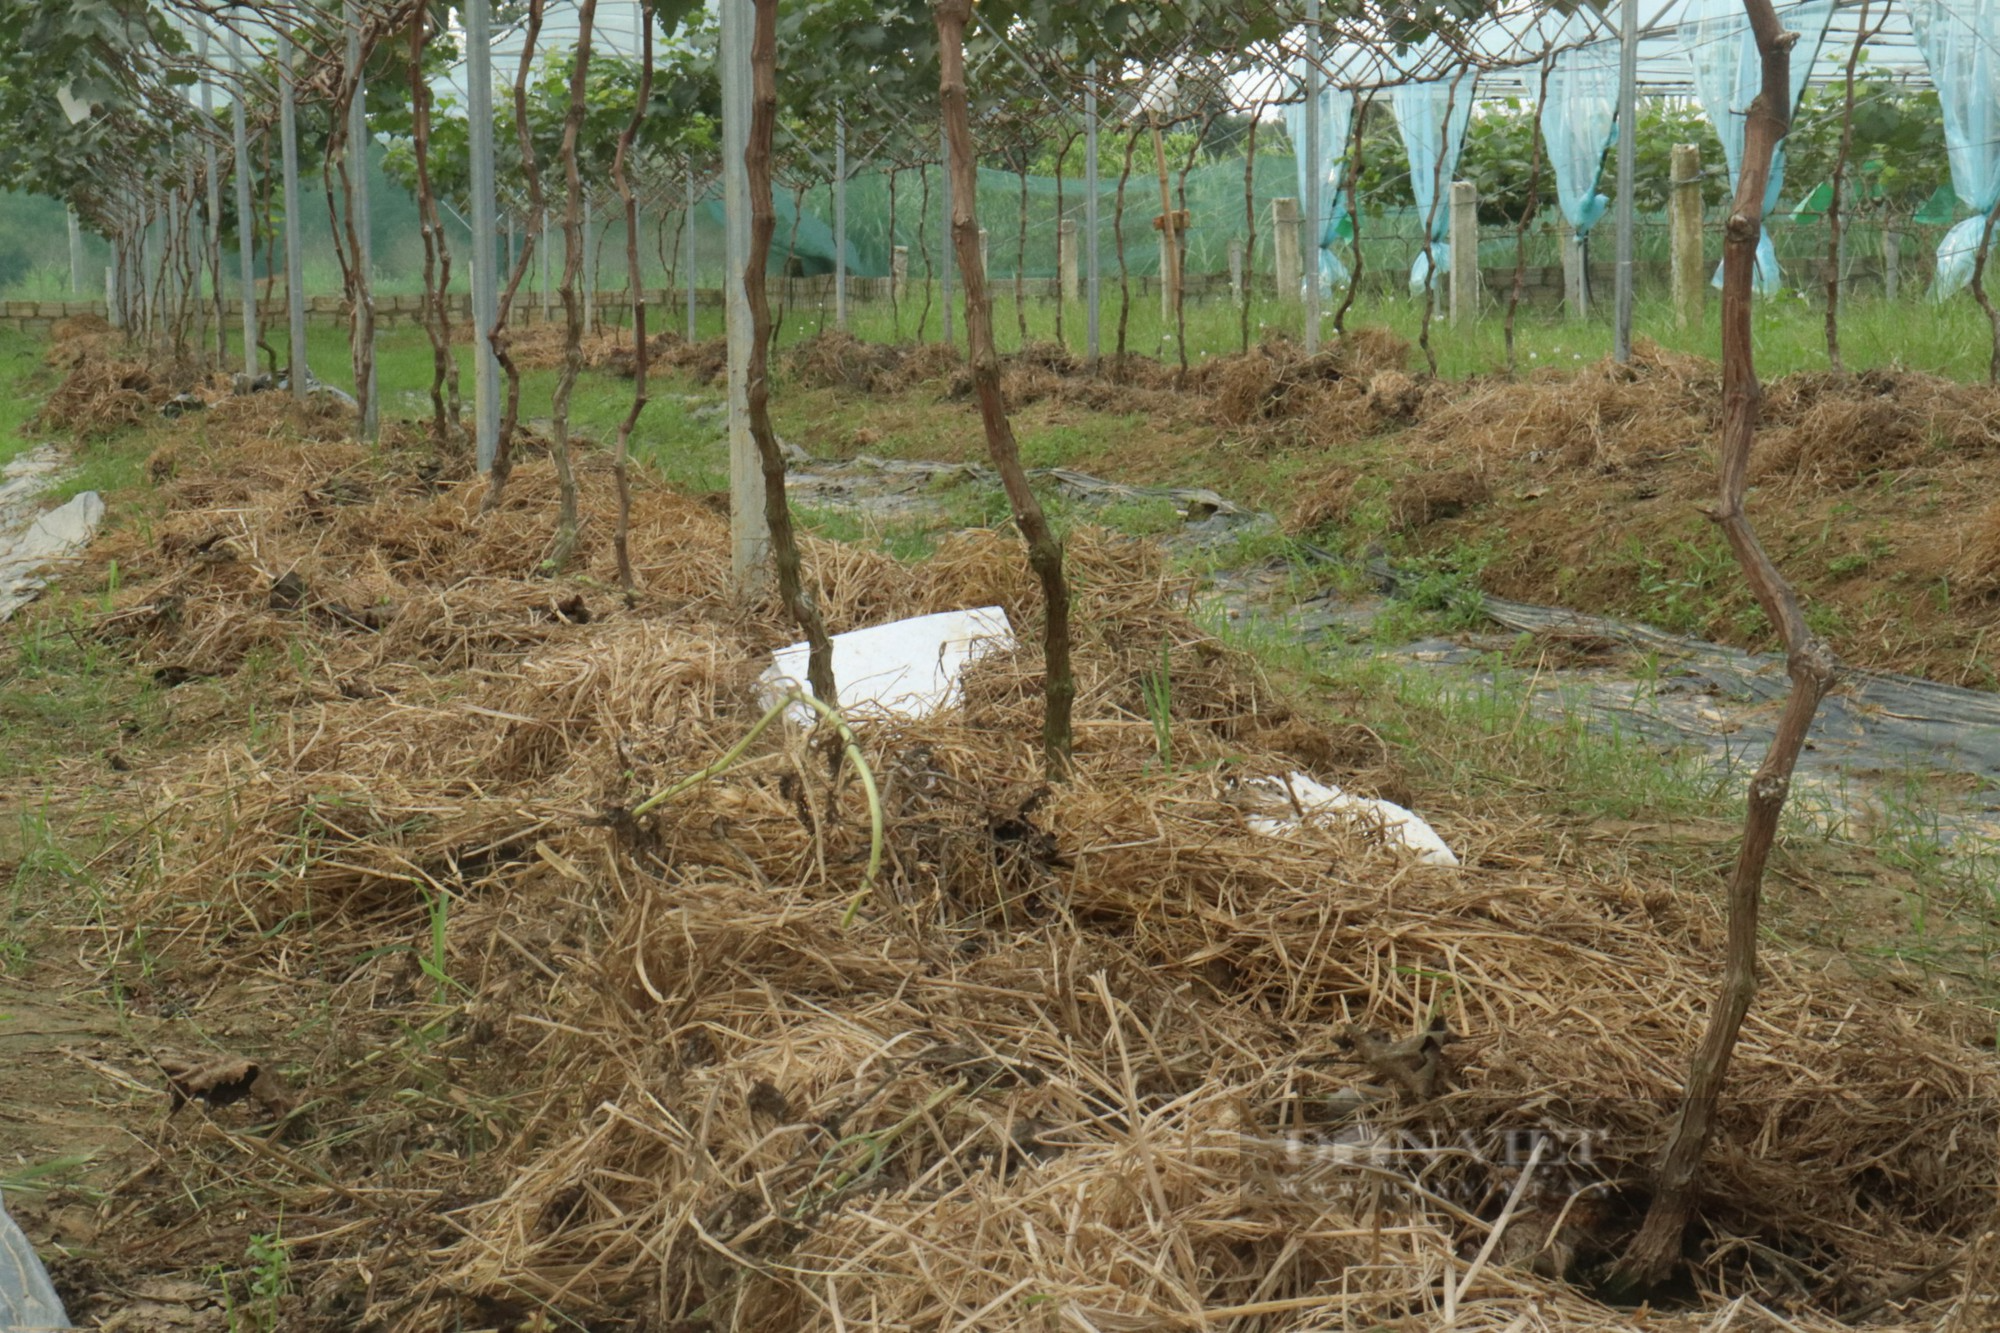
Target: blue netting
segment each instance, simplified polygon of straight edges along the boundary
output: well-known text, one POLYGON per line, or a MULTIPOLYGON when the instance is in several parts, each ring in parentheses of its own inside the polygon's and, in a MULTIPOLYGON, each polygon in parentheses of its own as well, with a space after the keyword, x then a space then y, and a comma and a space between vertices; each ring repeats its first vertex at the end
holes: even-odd
MULTIPOLYGON (((1452 77, 1431 82, 1401 85, 1392 91, 1392 104, 1410 168, 1417 217, 1430 219, 1431 250, 1439 272, 1450 272, 1450 246, 1445 243, 1450 218, 1438 195, 1449 188, 1459 159, 1474 102, 1476 73, 1462 66, 1452 77)), ((1421 294, 1431 279, 1424 254, 1419 253, 1411 267, 1410 290, 1421 294)))
POLYGON ((1954 193, 1976 212, 1950 229, 1940 246, 1933 297, 1940 300, 1969 283, 1989 213, 2000 200, 2000 7, 1987 0, 1909 0, 1912 33, 1927 65, 1941 104, 1954 193))
MULTIPOLYGON (((1556 180, 1559 208, 1578 244, 1605 213, 1609 200, 1596 189, 1605 153, 1615 136, 1620 54, 1618 42, 1601 41, 1564 50, 1554 57, 1540 114, 1541 128, 1556 180)), ((1578 40, 1588 32, 1589 24, 1581 12, 1569 16, 1555 40, 1566 43, 1578 40)))
MULTIPOLYGON (((1309 220, 1304 233, 1310 237, 1317 233, 1318 268, 1322 293, 1348 281, 1347 269, 1333 249, 1339 240, 1338 228, 1346 208, 1342 190, 1354 107, 1353 92, 1322 86, 1319 97, 1320 225, 1315 229, 1309 220)), ((1305 102, 1286 104, 1283 117, 1294 148, 1300 207, 1304 209, 1311 166, 1306 157, 1305 102)), ((1303 88, 1307 77, 1303 59, 1295 64, 1294 73, 1303 88)))
MULTIPOLYGON (((1691 62, 1694 91, 1723 146, 1731 189, 1736 187, 1744 149, 1748 107, 1761 89, 1761 62, 1740 0, 1691 0, 1682 27, 1684 45, 1691 62)), ((1795 109, 1822 44, 1834 10, 1831 0, 1809 0, 1779 13, 1785 29, 1800 36, 1790 55, 1790 109, 1795 109)), ((1781 288, 1781 276, 1769 232, 1759 235, 1755 289, 1766 295, 1781 288)), ((1764 203, 1766 217, 1776 210, 1782 192, 1785 162, 1782 142, 1775 153, 1764 203)), ((1714 283, 1720 285, 1722 271, 1718 268, 1714 283)))

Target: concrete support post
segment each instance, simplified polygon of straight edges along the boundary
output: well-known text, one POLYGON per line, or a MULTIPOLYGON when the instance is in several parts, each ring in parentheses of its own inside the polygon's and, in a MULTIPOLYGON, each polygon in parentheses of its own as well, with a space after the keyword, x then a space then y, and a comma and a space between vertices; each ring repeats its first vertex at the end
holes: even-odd
POLYGON ((1058 226, 1058 263, 1061 298, 1066 301, 1078 300, 1081 290, 1077 223, 1072 219, 1063 219, 1058 226))
POLYGON ((1699 148, 1692 144, 1677 144, 1672 147, 1669 203, 1671 271, 1676 325, 1684 328, 1699 322, 1703 316, 1709 281, 1703 258, 1703 206, 1699 148))
POLYGON ((892 288, 895 300, 900 301, 906 297, 909 271, 909 252, 907 246, 898 245, 892 248, 891 274, 892 288))
POLYGON ((1227 252, 1232 300, 1240 302, 1243 294, 1244 270, 1244 248, 1241 238, 1231 238, 1227 248, 1227 252))
POLYGON ((1893 302, 1898 299, 1901 236, 1899 231, 1892 227, 1884 230, 1882 239, 1884 274, 1884 295, 1888 301, 1893 302))
POLYGON ((1477 187, 1470 181, 1454 181, 1451 186, 1449 219, 1451 319, 1456 326, 1477 321, 1480 302, 1480 277, 1477 202, 1477 187))
POLYGON ((1588 266, 1588 246, 1586 237, 1572 234, 1562 237, 1562 268, 1565 312, 1569 318, 1579 320, 1587 317, 1589 304, 1588 266))
POLYGON ((731 506, 732 574, 738 593, 748 595, 762 582, 768 562, 769 534, 764 515, 764 482, 760 458, 750 434, 748 415, 748 368, 754 330, 744 281, 750 252, 751 205, 746 161, 751 115, 750 53, 753 35, 753 0, 719 0, 719 62, 722 110, 722 165, 725 223, 725 253, 722 279, 727 333, 728 426, 731 506))
POLYGON ((83 271, 84 257, 83 244, 79 219, 73 207, 67 210, 67 234, 70 269, 70 289, 72 296, 81 297, 83 288, 83 271))
POLYGON ((551 277, 551 261, 554 247, 552 239, 549 209, 543 207, 539 220, 539 234, 535 242, 539 248, 539 299, 542 323, 546 325, 552 322, 553 299, 554 295, 551 277))
POLYGON ((1172 265, 1175 257, 1169 250, 1169 230, 1163 226, 1156 235, 1159 258, 1161 313, 1163 324, 1171 327, 1174 321, 1175 271, 1172 265))
POLYGON ((1283 301, 1302 300, 1303 288, 1301 216, 1296 198, 1280 197, 1272 202, 1274 270, 1279 299, 1283 301))
POLYGON ((596 257, 596 248, 593 243, 593 215, 590 202, 588 198, 583 200, 581 224, 584 265, 582 302, 583 308, 583 322, 586 332, 595 332, 596 307, 595 303, 598 280, 596 257))

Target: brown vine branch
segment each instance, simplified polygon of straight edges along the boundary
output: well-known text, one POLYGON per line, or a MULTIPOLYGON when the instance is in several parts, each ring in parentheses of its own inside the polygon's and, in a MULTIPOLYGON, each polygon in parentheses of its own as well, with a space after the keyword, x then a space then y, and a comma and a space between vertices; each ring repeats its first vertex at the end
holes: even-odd
POLYGON ((1749 109, 1739 183, 1726 231, 1722 322, 1724 403, 1719 462, 1720 500, 1713 517, 1722 529, 1761 608, 1786 645, 1791 684, 1770 750, 1751 781, 1743 836, 1727 890, 1728 924, 1722 983, 1691 1065, 1682 1103, 1662 1154, 1649 1211, 1619 1266, 1620 1282, 1642 1288, 1659 1284, 1677 1267, 1728 1065, 1756 987, 1758 924, 1762 879, 1796 763, 1820 702, 1836 678, 1837 663, 1829 647, 1808 626, 1793 590, 1763 548, 1742 508, 1762 393, 1755 373, 1751 323, 1751 297, 1765 193, 1776 147, 1789 125, 1789 55, 1797 35, 1783 32, 1770 0, 1743 0, 1761 60, 1761 90, 1749 109))
POLYGON ((752 115, 745 156, 752 221, 749 253, 744 273, 745 293, 752 318, 752 334, 747 379, 747 401, 750 432, 759 452, 764 482, 764 506, 781 599, 808 642, 808 682, 815 697, 830 707, 837 706, 831 641, 817 605, 804 588, 802 561, 786 494, 786 465, 770 415, 768 365, 773 330, 768 295, 767 268, 776 227, 771 158, 776 120, 777 0, 755 0, 755 26, 751 51, 752 115))
MULTIPOLYGON (((1063 550, 1029 484, 1002 397, 999 362, 994 343, 990 299, 978 245, 977 198, 977 158, 971 134, 963 39, 972 11, 971 0, 940 0, 932 10, 940 42, 940 94, 953 190, 951 233, 965 290, 966 323, 972 376, 989 452, 1007 494, 1017 526, 1027 544, 1029 562, 1040 582, 1046 607, 1043 747, 1045 765, 1052 777, 1067 772, 1072 746, 1071 711, 1075 693, 1069 642, 1069 594, 1063 567, 1063 550)), ((760 9, 776 0, 759 0, 760 9)))

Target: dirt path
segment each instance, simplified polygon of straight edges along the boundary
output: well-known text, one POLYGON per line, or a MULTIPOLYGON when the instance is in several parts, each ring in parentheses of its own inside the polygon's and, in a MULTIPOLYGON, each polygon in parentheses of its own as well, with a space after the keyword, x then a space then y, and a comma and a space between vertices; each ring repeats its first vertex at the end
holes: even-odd
MULTIPOLYGON (((158 1091, 144 1080, 159 1074, 145 1054, 158 1025, 118 1010, 100 993, 70 996, 40 975, 0 983, 0 1069, 7 1071, 0 1089, 0 1190, 7 1210, 62 1289, 102 1289, 101 1258, 92 1260, 92 1276, 75 1273, 79 1253, 97 1251, 100 1236, 117 1223, 100 1218, 97 1202, 132 1180, 155 1160, 144 1127, 159 1124, 167 1109, 158 1091)), ((147 1304, 133 1293, 128 1310, 147 1304)), ((86 1317, 82 1310, 68 1311, 73 1322, 86 1317)), ((151 1327, 181 1326, 162 1321, 151 1327)))

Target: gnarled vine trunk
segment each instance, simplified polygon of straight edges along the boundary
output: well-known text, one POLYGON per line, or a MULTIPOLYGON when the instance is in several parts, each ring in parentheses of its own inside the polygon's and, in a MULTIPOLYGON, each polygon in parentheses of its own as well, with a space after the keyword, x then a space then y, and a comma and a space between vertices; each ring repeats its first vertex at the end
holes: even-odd
POLYGON ((1841 208, 1842 192, 1852 147, 1856 72, 1867 42, 1883 26, 1879 21, 1872 33, 1869 29, 1870 0, 1863 0, 1854 41, 1846 64, 1841 138, 1830 180, 1831 192, 1826 215, 1828 229, 1826 297, 1824 328, 1830 367, 1836 374, 1844 374, 1845 370, 1839 339, 1838 318, 1842 281, 1840 263, 1844 230, 1841 208))
POLYGON ((2000 385, 2000 309, 1992 300, 1984 281, 1988 257, 1997 222, 2000 222, 2000 202, 1996 204, 1986 218, 1974 264, 1970 285, 1974 298, 1989 321, 1992 339, 1992 350, 1988 375, 1989 383, 2000 385))
POLYGON ((569 406, 582 366, 581 342, 584 320, 578 284, 585 257, 583 237, 583 191, 578 158, 578 142, 586 109, 587 85, 596 0, 583 0, 577 12, 578 32, 569 91, 569 101, 560 153, 565 174, 564 265, 560 281, 560 294, 565 316, 564 358, 552 399, 553 463, 558 477, 559 503, 558 529, 548 562, 552 572, 565 568, 578 541, 580 515, 569 422, 569 406))
MULTIPOLYGON (((498 508, 512 468, 512 442, 519 418, 521 375, 511 353, 510 321, 513 304, 533 257, 535 238, 533 228, 514 256, 507 283, 500 296, 493 325, 487 336, 494 356, 506 376, 507 386, 489 477, 489 488, 482 502, 482 513, 498 508)), ((513 88, 516 134, 522 157, 521 169, 528 186, 530 215, 538 216, 545 206, 541 180, 529 127, 527 93, 544 13, 544 0, 529 0, 522 51, 513 88)))
POLYGON ((1361 241, 1361 221, 1359 213, 1357 180, 1362 164, 1362 146, 1365 123, 1372 108, 1374 93, 1370 90, 1353 115, 1350 154, 1345 173, 1345 187, 1347 194, 1351 255, 1349 280, 1342 301, 1334 313, 1332 327, 1336 337, 1345 336, 1345 320, 1355 301, 1364 269, 1364 256, 1361 241))
MULTIPOLYGON (((1515 266, 1504 323, 1504 342, 1507 371, 1510 376, 1516 373, 1516 320, 1525 285, 1526 263, 1526 237, 1531 220, 1539 210, 1539 193, 1543 154, 1543 141, 1539 109, 1530 121, 1532 149, 1527 198, 1517 225, 1515 266)), ((1537 109, 1546 105, 1548 83, 1554 58, 1552 54, 1542 61, 1536 104, 1537 109)))
POLYGON ((964 288, 970 365, 989 453, 1000 476, 1017 525, 1027 545, 1029 562, 1040 582, 1046 607, 1043 747, 1045 766, 1053 777, 1068 770, 1072 742, 1071 713, 1075 692, 1069 644, 1069 596, 1063 566, 1063 550, 1028 482, 1001 393, 999 362, 994 343, 990 297, 980 256, 976 211, 977 161, 971 135, 964 55, 964 32, 971 15, 971 0, 939 0, 932 11, 940 41, 940 90, 952 185, 951 233, 964 288))
MULTIPOLYGON (((1180 248, 1185 238, 1182 233, 1174 231, 1176 285, 1173 313, 1178 360, 1178 384, 1184 386, 1188 372, 1187 337, 1185 313, 1183 259, 1180 248)), ((1195 136, 1195 143, 1190 149, 1178 174, 1176 197, 1177 206, 1182 213, 1187 213, 1186 186, 1187 180, 1213 127, 1221 112, 1219 105, 1208 112, 1195 136)), ((1254 143, 1253 139, 1251 160, 1254 161, 1254 143)))
POLYGON ((768 359, 773 332, 766 272, 776 225, 772 185, 771 150, 777 116, 776 69, 777 0, 755 0, 755 24, 751 51, 752 113, 745 158, 751 214, 751 239, 744 277, 746 299, 752 318, 752 342, 747 370, 747 402, 750 431, 759 453, 764 482, 764 507, 781 599, 808 642, 808 682, 815 698, 832 707, 837 704, 830 638, 816 604, 804 589, 802 562, 786 496, 786 466, 769 413, 768 359))
POLYGON ((1131 176, 1135 151, 1141 130, 1135 128, 1128 137, 1114 202, 1114 240, 1120 280, 1120 307, 1114 364, 1120 379, 1124 374, 1131 303, 1130 273, 1127 260, 1123 222, 1127 187, 1131 176))
POLYGON ((1691 1065, 1683 1101, 1662 1154, 1649 1211, 1621 1263, 1619 1277, 1627 1284, 1647 1288, 1665 1279, 1679 1263, 1686 1226, 1697 1198, 1700 1167, 1733 1049, 1755 991, 1761 883, 1795 765, 1820 702, 1835 680, 1837 664, 1830 647, 1808 627, 1793 590, 1762 547, 1742 508, 1762 393, 1755 374, 1751 322, 1751 293, 1765 194, 1774 152, 1789 123, 1789 52, 1797 37, 1782 31, 1771 0, 1743 0, 1761 62, 1761 90, 1749 108, 1739 183, 1726 229, 1722 315, 1724 410, 1719 453, 1720 497, 1714 513, 1763 612, 1785 642, 1791 684, 1770 749, 1751 781, 1743 835, 1728 887, 1728 928, 1722 983, 1691 1065))
POLYGON ((452 354, 449 304, 450 254, 429 171, 429 141, 431 125, 431 92, 423 68, 423 51, 428 39, 429 14, 426 5, 413 5, 409 36, 408 67, 412 115, 412 138, 420 229, 424 244, 424 292, 423 321, 432 349, 433 374, 430 389, 435 440, 440 447, 454 447, 461 442, 459 378, 456 359, 452 354))
POLYGON ((375 374, 375 309, 371 276, 364 258, 366 250, 360 229, 370 220, 357 217, 354 171, 368 171, 366 143, 356 146, 348 129, 353 100, 362 94, 363 71, 373 45, 364 23, 356 66, 342 70, 339 96, 331 112, 333 126, 328 157, 336 173, 342 208, 335 232, 336 250, 344 253, 342 265, 349 308, 350 358, 356 397, 355 434, 358 441, 376 443, 379 406, 374 400, 375 374), (359 164, 351 169, 350 158, 358 152, 359 164))
POLYGON ((1247 355, 1250 345, 1250 324, 1255 278, 1254 258, 1257 238, 1254 175, 1256 156, 1256 137, 1263 110, 1261 103, 1252 114, 1248 127, 1243 186, 1246 228, 1241 264, 1242 285, 1239 295, 1239 351, 1247 355))
POLYGON ((647 308, 639 244, 639 203, 626 169, 634 140, 646 115, 652 88, 652 54, 653 0, 642 0, 639 14, 642 29, 639 85, 633 114, 620 137, 614 159, 613 178, 623 204, 626 236, 627 290, 632 307, 634 346, 634 389, 632 405, 618 427, 613 465, 617 507, 613 538, 614 551, 620 588, 629 598, 635 587, 629 555, 630 499, 629 465, 630 439, 648 400, 647 308))

